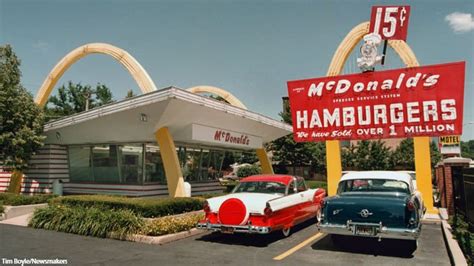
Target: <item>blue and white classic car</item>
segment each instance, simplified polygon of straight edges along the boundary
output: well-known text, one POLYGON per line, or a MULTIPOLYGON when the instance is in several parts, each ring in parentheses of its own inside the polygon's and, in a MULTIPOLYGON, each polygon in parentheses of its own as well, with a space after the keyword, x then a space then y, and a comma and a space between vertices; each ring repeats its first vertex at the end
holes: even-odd
POLYGON ((340 235, 347 235, 376 238, 380 240, 384 238, 409 240, 406 246, 407 250, 411 253, 417 249, 417 241, 421 228, 420 220, 423 215, 423 205, 417 197, 418 193, 414 187, 412 178, 408 173, 391 171, 365 171, 363 172, 349 172, 342 176, 338 186, 337 195, 325 199, 322 204, 322 218, 318 225, 320 231, 333 235, 333 240, 337 243, 340 239, 340 235))

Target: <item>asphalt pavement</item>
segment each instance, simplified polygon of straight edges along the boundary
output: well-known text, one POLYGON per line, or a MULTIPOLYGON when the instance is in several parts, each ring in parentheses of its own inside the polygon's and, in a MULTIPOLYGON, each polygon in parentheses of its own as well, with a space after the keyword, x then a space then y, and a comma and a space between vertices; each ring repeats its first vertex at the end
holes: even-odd
POLYGON ((423 225, 422 233, 419 240, 419 247, 413 255, 406 255, 403 251, 404 241, 383 240, 382 243, 372 239, 349 238, 342 247, 334 245, 330 236, 318 234, 315 224, 306 223, 296 228, 291 236, 287 238, 282 238, 279 232, 268 235, 224 235, 216 233, 207 233, 160 246, 107 239, 103 239, 29 228, 0 224, 0 264, 6 264, 6 260, 31 258, 40 259, 66 259, 69 265, 227 265, 259 265, 384 265, 450 265, 448 254, 444 242, 440 225, 423 225))

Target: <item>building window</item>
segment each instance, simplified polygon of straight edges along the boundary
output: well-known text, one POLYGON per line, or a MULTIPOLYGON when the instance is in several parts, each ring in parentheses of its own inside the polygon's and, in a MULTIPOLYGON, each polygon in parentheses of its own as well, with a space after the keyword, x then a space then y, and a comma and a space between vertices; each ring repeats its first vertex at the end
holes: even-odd
POLYGON ((91 148, 88 146, 84 147, 80 147, 70 146, 69 149, 69 170, 70 180, 73 182, 94 182, 92 171, 91 164, 91 148))
POLYGON ((85 146, 69 146, 70 177, 71 182, 90 182, 99 183, 122 184, 143 184, 143 145, 139 144, 125 144, 121 145, 107 145, 85 146))
POLYGON ((183 147, 179 147, 177 151, 182 171, 185 181, 192 182, 197 182, 214 181, 223 176, 222 170, 225 152, 222 150, 216 150, 200 148, 183 147))
POLYGON ((145 161, 145 183, 154 183, 167 184, 166 180, 166 176, 164 170, 160 152, 159 147, 155 145, 151 145, 147 144, 146 146, 145 161))

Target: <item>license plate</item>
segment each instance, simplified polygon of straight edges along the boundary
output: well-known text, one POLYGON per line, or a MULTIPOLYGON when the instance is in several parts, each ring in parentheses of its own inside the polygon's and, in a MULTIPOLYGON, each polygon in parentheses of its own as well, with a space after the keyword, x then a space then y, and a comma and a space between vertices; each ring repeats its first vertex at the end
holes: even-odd
POLYGON ((356 235, 371 236, 375 235, 375 228, 371 226, 366 226, 360 225, 355 227, 355 233, 356 235))
POLYGON ((234 232, 234 228, 232 227, 221 227, 221 232, 225 234, 233 234, 234 232))

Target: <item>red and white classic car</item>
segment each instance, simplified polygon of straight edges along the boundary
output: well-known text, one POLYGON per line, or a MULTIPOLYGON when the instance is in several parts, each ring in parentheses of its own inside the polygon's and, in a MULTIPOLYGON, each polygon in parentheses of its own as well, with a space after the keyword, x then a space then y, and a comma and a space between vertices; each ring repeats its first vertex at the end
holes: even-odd
POLYGON ((284 236, 289 236, 291 228, 297 224, 312 218, 320 218, 321 208, 320 202, 326 195, 325 189, 308 189, 303 178, 286 175, 257 175, 242 179, 230 194, 218 197, 210 198, 204 203, 205 219, 198 223, 197 228, 226 233, 251 233, 266 234, 278 230, 282 230, 284 236))

